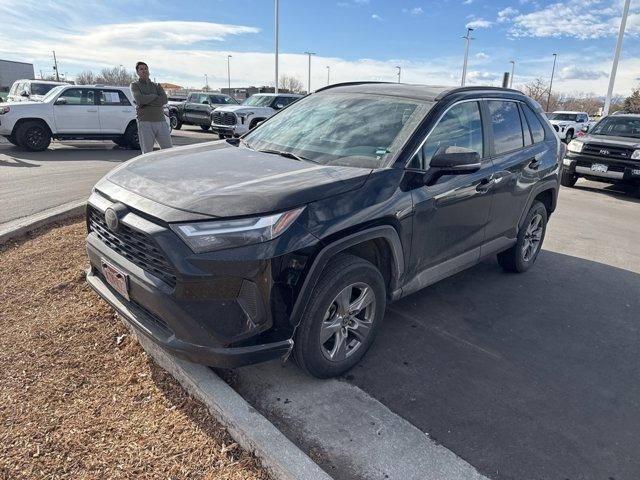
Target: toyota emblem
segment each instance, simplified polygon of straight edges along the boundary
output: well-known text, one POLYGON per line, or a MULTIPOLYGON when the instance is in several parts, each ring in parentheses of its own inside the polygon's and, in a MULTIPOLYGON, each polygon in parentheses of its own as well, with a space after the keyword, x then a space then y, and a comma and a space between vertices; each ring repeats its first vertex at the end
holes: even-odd
POLYGON ((118 230, 119 226, 119 220, 118 216, 116 212, 113 208, 110 207, 106 209, 104 216, 106 224, 109 229, 114 232, 118 230))
POLYGON ((606 149, 602 149, 598 152, 602 155, 609 155, 610 153, 610 151, 606 149))

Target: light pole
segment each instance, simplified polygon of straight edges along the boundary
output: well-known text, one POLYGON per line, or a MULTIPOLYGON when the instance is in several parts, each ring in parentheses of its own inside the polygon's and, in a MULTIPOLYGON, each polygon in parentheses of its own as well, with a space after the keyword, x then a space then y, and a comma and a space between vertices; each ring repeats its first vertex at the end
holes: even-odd
POLYGON ((509 62, 512 64, 511 75, 509 84, 509 88, 512 88, 513 82, 514 73, 515 69, 515 62, 516 61, 512 60, 509 62))
POLYGON ((227 59, 228 75, 228 95, 232 96, 231 95, 230 80, 230 58, 232 58, 232 56, 231 55, 227 55, 227 59))
POLYGON ((56 81, 59 81, 58 65, 57 62, 55 51, 53 51, 54 64, 54 68, 56 75, 56 81))
POLYGON ((327 85, 331 84, 330 83, 330 66, 326 66, 327 72, 327 85))
POLYGON ((305 54, 308 55, 308 90, 307 94, 311 92, 311 56, 317 54, 314 52, 306 51, 305 54))
POLYGON ((208 75, 206 74, 204 74, 205 80, 205 87, 208 92, 209 87, 208 84, 208 75))
POLYGON ((397 66, 395 67, 399 70, 397 71, 398 83, 402 82, 401 81, 401 68, 400 66, 397 66))
POLYGON ((279 56, 278 58, 279 52, 279 0, 275 0, 275 93, 277 94, 279 90, 278 62, 279 56))
POLYGON ((468 55, 469 51, 470 41, 475 39, 469 35, 475 29, 467 27, 467 34, 462 38, 466 40, 464 59, 461 83, 461 86, 465 86, 466 80, 467 71, 468 55))
POLYGON ((608 114, 610 107, 618 64, 621 51, 628 13, 630 5, 630 0, 626 0, 623 8, 623 12, 619 32, 611 71, 607 93, 603 110, 603 116, 609 115, 608 114))
POLYGON ((546 107, 546 108, 547 113, 549 111, 549 107, 551 94, 554 75, 557 57, 557 53, 554 53, 553 56, 554 58, 552 70, 548 95, 546 107))

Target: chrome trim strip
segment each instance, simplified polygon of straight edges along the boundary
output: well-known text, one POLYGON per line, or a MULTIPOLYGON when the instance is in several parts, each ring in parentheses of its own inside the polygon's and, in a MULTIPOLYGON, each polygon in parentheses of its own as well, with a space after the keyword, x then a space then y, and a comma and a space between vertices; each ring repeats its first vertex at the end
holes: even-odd
POLYGON ((576 166, 575 171, 577 173, 591 176, 595 176, 614 179, 622 180, 624 176, 623 172, 597 172, 593 171, 589 168, 580 166, 576 166))

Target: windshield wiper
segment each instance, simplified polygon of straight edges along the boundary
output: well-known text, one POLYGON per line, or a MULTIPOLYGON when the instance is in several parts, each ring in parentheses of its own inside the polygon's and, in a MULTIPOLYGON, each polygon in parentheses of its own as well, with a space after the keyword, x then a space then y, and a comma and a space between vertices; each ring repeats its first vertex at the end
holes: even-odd
POLYGON ((241 144, 245 146, 245 147, 253 150, 254 148, 247 142, 242 138, 229 138, 225 140, 228 141, 226 142, 236 147, 241 144))
POLYGON ((291 152, 286 151, 282 151, 271 149, 262 149, 264 150, 259 150, 259 152, 263 153, 279 155, 283 157, 292 159, 300 161, 311 161, 310 159, 297 155, 291 152))

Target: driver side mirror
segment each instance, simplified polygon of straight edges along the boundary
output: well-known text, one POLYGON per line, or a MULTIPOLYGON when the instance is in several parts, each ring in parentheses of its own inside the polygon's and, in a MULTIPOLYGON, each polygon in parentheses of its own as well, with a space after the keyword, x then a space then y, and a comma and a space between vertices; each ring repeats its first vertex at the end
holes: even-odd
POLYGON ((589 129, 589 127, 590 126, 586 125, 581 128, 581 130, 582 132, 587 133, 589 129))
POLYGON ((275 104, 274 108, 278 110, 284 108, 284 105, 279 103, 277 104, 275 104))
POLYGON ((66 98, 62 97, 61 97, 57 99, 56 98, 55 105, 66 105, 67 103, 67 102, 66 98))
POLYGON ((210 102, 208 100, 204 100, 203 102, 202 100, 202 104, 210 105, 210 102))
POLYGON ((468 174, 478 171, 481 167, 481 158, 478 152, 463 147, 453 146, 440 147, 433 156, 429 165, 429 169, 424 173, 423 180, 425 185, 431 185, 440 177, 446 175, 468 174))
POLYGON ((29 97, 29 93, 25 90, 20 93, 20 96, 25 97, 29 97))

